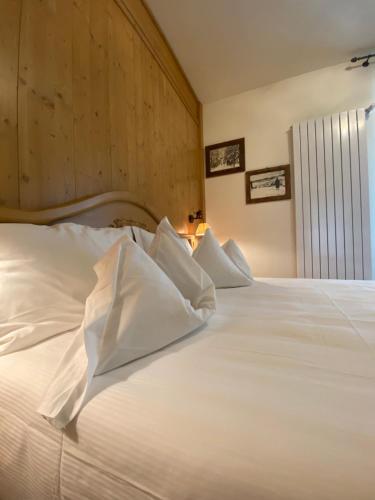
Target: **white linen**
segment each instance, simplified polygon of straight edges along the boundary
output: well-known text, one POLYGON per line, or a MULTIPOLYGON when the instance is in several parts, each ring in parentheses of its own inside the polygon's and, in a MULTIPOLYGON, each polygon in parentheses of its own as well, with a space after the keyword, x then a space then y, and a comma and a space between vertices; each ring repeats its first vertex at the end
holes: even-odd
POLYGON ((27 347, 56 334, 76 328, 82 321, 85 300, 95 284, 95 274, 92 268, 95 263, 114 242, 125 234, 131 234, 130 228, 115 229, 111 228, 97 229, 70 223, 50 227, 24 224, 0 224, 0 355, 27 347))
MULTIPOLYGON (((147 253, 149 252, 154 239, 155 234, 148 231, 142 228, 132 226, 132 230, 134 234, 134 238, 136 243, 147 253)), ((192 256, 193 250, 191 246, 188 241, 178 236, 180 245, 192 256)), ((164 227, 164 230, 168 230, 168 225, 171 233, 177 234, 176 232, 169 222, 168 218, 164 217, 160 223, 158 227, 164 227)))
POLYGON ((221 248, 223 249, 226 254, 242 273, 242 274, 250 280, 254 279, 253 278, 252 273, 249 265, 245 257, 237 243, 234 240, 230 239, 223 244, 221 248))
POLYGON ((170 224, 167 218, 164 218, 158 226, 155 237, 149 251, 150 256, 166 274, 177 287, 185 299, 189 300, 193 307, 200 310, 203 317, 207 319, 215 310, 215 287, 211 279, 187 251, 181 239, 170 224))
POLYGON ((211 229, 207 229, 197 248, 193 251, 193 257, 207 273, 211 278, 217 288, 229 288, 245 286, 249 286, 252 282, 252 278, 250 270, 242 253, 239 248, 232 240, 228 240, 222 247, 213 234, 211 229))
POLYGON ((180 241, 181 240, 183 245, 190 256, 192 256, 193 252, 193 249, 191 245, 187 239, 180 237, 180 241))
MULTIPOLYGON (((124 364, 156 351, 200 327, 211 315, 215 308, 215 290, 211 281, 204 290, 199 290, 199 297, 194 297, 194 305, 184 298, 176 286, 157 264, 136 244, 126 235, 110 249, 94 267, 98 279, 97 284, 87 300, 82 324, 63 357, 39 408, 39 412, 58 428, 64 428, 78 413, 94 376, 102 374, 124 364)), ((182 248, 187 260, 192 260, 182 248)), ((174 256, 170 253, 169 258, 173 260, 174 256)))
POLYGON ((375 283, 296 280, 263 280, 250 287, 217 291, 217 311, 207 328, 159 352, 95 378, 90 390, 90 400, 64 434, 56 430, 34 412, 59 359, 72 337, 70 332, 28 349, 0 358, 0 497, 7 500, 60 498, 100 500, 115 498, 134 500, 166 499, 233 500, 373 500, 375 488, 374 462, 375 452, 375 283))
MULTIPOLYGON (((174 228, 169 221, 168 217, 164 217, 159 224, 156 231, 156 235, 165 234, 163 235, 168 235, 176 241, 181 248, 191 256, 192 254, 192 249, 189 243, 184 239, 180 237, 174 228)), ((151 247, 147 250, 150 251, 151 247)))
POLYGON ((136 226, 132 226, 132 230, 134 234, 135 242, 146 252, 148 252, 154 238, 154 233, 152 233, 142 228, 140 228, 136 226))

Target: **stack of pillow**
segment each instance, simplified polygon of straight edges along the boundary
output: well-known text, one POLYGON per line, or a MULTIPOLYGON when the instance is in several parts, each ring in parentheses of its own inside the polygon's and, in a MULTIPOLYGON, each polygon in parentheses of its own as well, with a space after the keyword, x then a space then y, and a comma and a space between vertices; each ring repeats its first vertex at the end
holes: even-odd
POLYGON ((73 224, 63 224, 52 228, 10 224, 1 226, 0 267, 0 293, 4 291, 5 305, 0 316, 0 355, 27 347, 59 333, 76 330, 71 343, 63 357, 38 411, 58 428, 65 427, 79 411, 83 404, 93 377, 151 353, 177 340, 205 324, 216 308, 215 288, 247 286, 252 282, 251 272, 238 246, 231 240, 221 247, 209 229, 193 254, 165 217, 159 225, 155 235, 139 228, 107 229, 98 230, 73 224), (24 251, 25 236, 29 247, 24 251))
MULTIPOLYGON (((180 239, 181 244, 209 275, 214 283, 216 288, 229 288, 247 286, 251 285, 253 278, 250 268, 245 258, 238 245, 231 239, 221 246, 213 234, 211 229, 208 228, 197 249, 193 252, 192 248, 186 240, 180 239)), ((134 239, 146 252, 150 252, 154 238, 154 234, 143 229, 133 227, 134 239)), ((169 223, 167 218, 164 218, 160 224, 159 229, 169 227, 169 233, 176 235, 175 231, 169 223)))
POLYGON ((193 253, 193 257, 208 274, 211 278, 217 288, 231 288, 251 285, 253 279, 250 268, 245 258, 237 244, 231 239, 221 246, 216 239, 210 229, 208 229, 202 239, 198 247, 193 253))

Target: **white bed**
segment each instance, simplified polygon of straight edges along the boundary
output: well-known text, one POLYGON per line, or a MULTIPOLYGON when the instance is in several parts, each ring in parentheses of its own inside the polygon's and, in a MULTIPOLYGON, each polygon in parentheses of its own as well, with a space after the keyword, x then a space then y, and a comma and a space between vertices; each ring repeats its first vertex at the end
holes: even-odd
POLYGON ((62 352, 70 341, 71 334, 63 334, 28 349, 0 358, 0 500, 55 499, 144 499, 349 500, 373 500, 375 496, 375 284, 371 282, 348 282, 293 280, 259 280, 252 287, 218 291, 218 307, 207 328, 155 354, 95 378, 89 402, 65 432, 57 431, 35 412, 62 352))
MULTIPOLYGON (((58 431, 37 413, 36 409, 74 332, 61 334, 30 348, 0 357, 0 500, 85 499, 89 500, 142 499, 185 500, 373 500, 375 496, 375 283, 295 280, 259 280, 250 287, 217 291, 217 311, 205 328, 159 352, 94 378, 88 403, 65 431, 58 431)), ((129 193, 116 192, 102 195, 61 207, 35 212, 0 208, 0 221, 29 222, 40 224, 70 221, 101 227, 137 222, 153 229, 159 220, 155 213, 129 193)))

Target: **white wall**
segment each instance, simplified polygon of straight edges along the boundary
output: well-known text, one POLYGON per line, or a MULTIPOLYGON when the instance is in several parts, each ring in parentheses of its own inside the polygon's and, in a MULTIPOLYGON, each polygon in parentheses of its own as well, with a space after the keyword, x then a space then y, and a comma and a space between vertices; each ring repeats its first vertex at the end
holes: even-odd
MULTIPOLYGON (((203 109, 203 125, 205 145, 241 137, 245 137, 246 160, 246 170, 250 170, 279 165, 292 162, 290 128, 292 124, 306 118, 322 116, 345 110, 367 106, 375 100, 375 63, 366 70, 362 68, 346 70, 347 63, 309 73, 205 105, 203 109)), ((293 200, 271 202, 249 205, 245 204, 245 184, 244 173, 213 178, 206 179, 206 208, 207 220, 220 240, 224 240, 230 237, 236 239, 246 254, 256 276, 296 277, 295 230, 293 200)))

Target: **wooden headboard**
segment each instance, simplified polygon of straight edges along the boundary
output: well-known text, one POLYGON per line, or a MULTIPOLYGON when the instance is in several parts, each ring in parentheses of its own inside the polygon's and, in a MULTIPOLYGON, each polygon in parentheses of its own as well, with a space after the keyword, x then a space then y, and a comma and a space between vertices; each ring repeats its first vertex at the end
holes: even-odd
POLYGON ((122 191, 114 191, 98 195, 55 207, 36 211, 6 208, 7 207, 0 207, 0 222, 43 224, 47 225, 64 222, 73 222, 86 225, 93 227, 102 227, 128 225, 136 225, 154 231, 160 220, 160 218, 152 208, 146 206, 133 194, 122 191))

